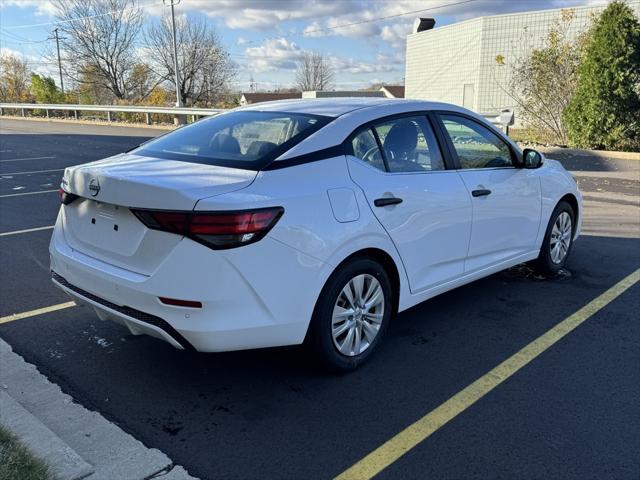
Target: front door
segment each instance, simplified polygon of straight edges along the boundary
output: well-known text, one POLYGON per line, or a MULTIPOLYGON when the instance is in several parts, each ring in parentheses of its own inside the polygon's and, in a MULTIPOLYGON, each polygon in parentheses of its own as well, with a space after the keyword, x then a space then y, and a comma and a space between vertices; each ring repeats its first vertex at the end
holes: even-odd
POLYGON ((348 158, 349 171, 353 179, 362 189, 372 210, 395 244, 405 267, 412 293, 421 292, 462 275, 471 231, 471 201, 461 177, 455 170, 447 170, 427 116, 412 115, 389 120, 364 128, 352 136, 348 158))
POLYGON ((517 167, 514 150, 497 134, 469 117, 444 113, 439 115, 457 158, 458 173, 464 182, 473 208, 473 223, 468 255, 464 272, 471 272, 500 263, 535 250, 535 244, 541 219, 541 186, 536 171, 517 167))

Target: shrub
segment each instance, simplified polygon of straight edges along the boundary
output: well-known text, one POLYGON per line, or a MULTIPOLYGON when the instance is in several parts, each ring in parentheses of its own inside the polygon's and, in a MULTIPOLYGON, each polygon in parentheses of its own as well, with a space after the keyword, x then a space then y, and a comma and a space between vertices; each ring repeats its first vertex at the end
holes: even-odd
POLYGON ((570 142, 576 146, 584 148, 601 148, 617 150, 640 150, 640 24, 629 6, 618 0, 614 0, 602 13, 591 29, 578 70, 578 86, 564 114, 570 142))

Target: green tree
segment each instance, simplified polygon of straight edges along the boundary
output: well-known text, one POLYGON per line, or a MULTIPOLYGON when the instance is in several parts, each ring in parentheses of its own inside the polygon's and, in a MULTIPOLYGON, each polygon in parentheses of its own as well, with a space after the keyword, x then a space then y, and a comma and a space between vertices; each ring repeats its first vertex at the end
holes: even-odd
POLYGON ((591 29, 578 70, 578 86, 565 112, 564 117, 571 143, 579 147, 630 150, 640 150, 640 24, 630 7, 620 0, 614 0, 602 13, 591 29))
POLYGON ((64 103, 64 95, 56 85, 54 80, 51 77, 41 76, 32 72, 31 77, 30 91, 37 103, 43 103, 47 104, 60 103, 64 103))

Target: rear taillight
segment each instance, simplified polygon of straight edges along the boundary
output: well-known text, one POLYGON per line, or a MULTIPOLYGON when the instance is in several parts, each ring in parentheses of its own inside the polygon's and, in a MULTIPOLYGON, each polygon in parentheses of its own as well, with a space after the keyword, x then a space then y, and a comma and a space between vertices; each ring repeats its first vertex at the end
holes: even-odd
POLYGON ((78 195, 73 194, 66 191, 62 188, 59 189, 59 194, 60 200, 63 205, 68 205, 78 198, 79 198, 78 195))
POLYGON ((214 249, 227 249, 249 244, 257 241, 264 237, 275 224, 284 212, 283 207, 272 207, 260 209, 224 212, 180 212, 131 209, 132 213, 149 228, 187 236, 192 239, 214 249))

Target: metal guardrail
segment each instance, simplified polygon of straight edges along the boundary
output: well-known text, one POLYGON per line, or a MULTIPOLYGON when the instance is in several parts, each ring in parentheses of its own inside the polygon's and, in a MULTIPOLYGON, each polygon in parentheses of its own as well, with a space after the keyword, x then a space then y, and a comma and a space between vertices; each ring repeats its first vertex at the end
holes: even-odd
POLYGON ((4 110, 15 110, 20 111, 22 117, 27 117, 29 111, 38 110, 44 110, 47 118, 49 118, 49 111, 72 111, 77 120, 80 116, 80 112, 86 111, 91 112, 107 112, 107 121, 113 121, 112 113, 136 113, 145 114, 146 123, 151 124, 151 114, 167 114, 175 116, 184 115, 192 116, 195 119, 205 116, 214 115, 226 111, 222 109, 194 108, 163 107, 147 106, 111 105, 104 106, 100 105, 46 104, 4 103, 0 103, 0 115, 4 115, 4 110))
MULTIPOLYGON (((0 103, 0 115, 4 115, 4 109, 19 110, 22 116, 26 117, 29 111, 36 110, 44 110, 47 118, 49 118, 49 111, 70 111, 74 112, 74 118, 79 119, 81 111, 100 112, 107 112, 107 121, 112 121, 112 113, 138 113, 145 114, 146 124, 151 124, 151 114, 166 114, 173 115, 174 117, 182 115, 192 116, 193 120, 205 116, 215 115, 227 110, 224 109, 192 108, 165 107, 143 106, 111 105, 106 106, 98 105, 47 104, 4 103, 0 103)), ((504 110, 500 112, 482 113, 481 115, 493 124, 501 128, 508 133, 508 127, 514 124, 514 114, 512 110, 504 110)))

